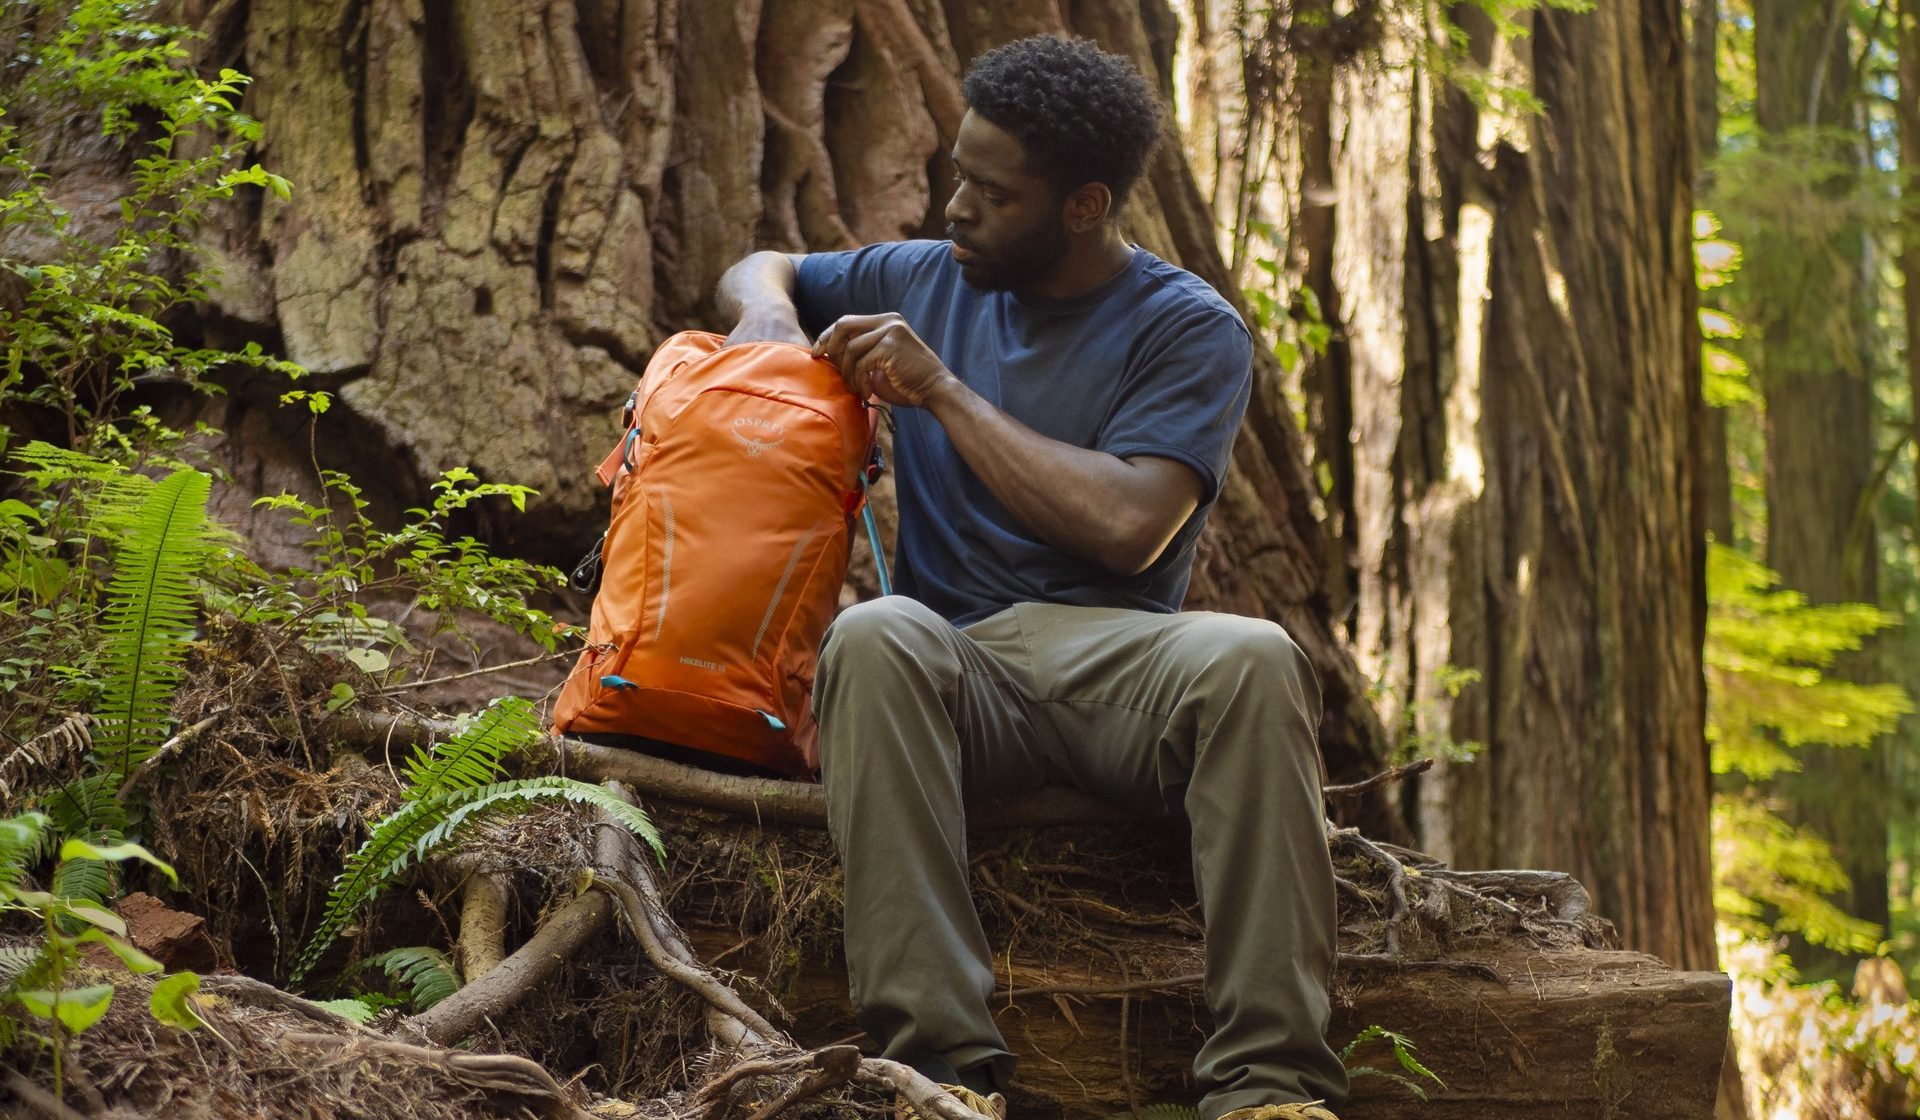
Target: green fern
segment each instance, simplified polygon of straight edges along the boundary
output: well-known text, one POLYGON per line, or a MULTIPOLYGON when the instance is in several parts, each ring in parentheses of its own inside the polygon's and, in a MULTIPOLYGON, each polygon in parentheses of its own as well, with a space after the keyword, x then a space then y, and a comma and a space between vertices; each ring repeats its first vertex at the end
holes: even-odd
POLYGON ((1444 1081, 1413 1056, 1414 1043, 1409 1038, 1375 1024, 1367 1026, 1354 1040, 1337 1053, 1343 1063, 1347 1062, 1361 1045, 1374 1040, 1384 1040, 1390 1043, 1394 1057, 1405 1073, 1368 1066, 1348 1067, 1349 1077, 1378 1076, 1394 1082, 1407 1089, 1423 1102, 1428 1099, 1423 1087, 1415 1078, 1429 1079, 1442 1090, 1446 1088, 1444 1081))
POLYGON ((193 581, 209 551, 213 536, 206 513, 211 478, 200 472, 183 468, 151 486, 128 525, 117 556, 101 624, 102 698, 99 707, 99 728, 94 737, 95 756, 116 779, 123 779, 165 741, 172 693, 184 673, 183 661, 197 611, 193 581))
POLYGON ((38 812, 28 812, 17 816, 0 820, 0 897, 12 889, 18 888, 25 879, 28 869, 48 853, 48 817, 38 812))
POLYGON ((445 952, 429 947, 408 947, 391 950, 369 959, 368 964, 382 969, 391 977, 408 985, 411 990, 414 1009, 423 1012, 462 988, 462 982, 451 960, 445 952))
POLYGON ((369 1023, 379 1014, 379 1009, 364 1000, 357 998, 334 999, 313 1001, 315 1005, 357 1024, 364 1025, 369 1023))
POLYGON ((525 811, 536 801, 566 800, 596 807, 665 854, 657 833, 644 813, 600 786, 556 776, 495 782, 503 758, 541 738, 544 734, 531 704, 511 696, 494 703, 451 740, 417 752, 406 768, 409 784, 402 807, 374 825, 367 840, 346 862, 331 888, 322 921, 290 972, 295 981, 304 976, 364 905, 373 900, 409 868, 451 841, 460 828, 483 817, 525 811))
POLYGON ((455 789, 475 788, 495 782, 504 775, 504 758, 544 737, 544 726, 534 705, 518 697, 504 697, 484 709, 461 733, 444 743, 417 748, 403 770, 409 800, 422 799, 455 789))

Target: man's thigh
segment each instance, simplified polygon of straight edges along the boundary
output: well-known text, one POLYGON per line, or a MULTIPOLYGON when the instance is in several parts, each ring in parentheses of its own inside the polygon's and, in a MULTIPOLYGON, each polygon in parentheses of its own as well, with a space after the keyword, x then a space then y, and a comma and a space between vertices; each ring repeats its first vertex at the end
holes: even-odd
POLYGON ((1070 782, 1118 805, 1146 815, 1179 814, 1199 741, 1232 703, 1296 704, 1306 708, 1310 727, 1319 721, 1319 692, 1307 659, 1279 626, 1266 620, 1206 612, 1163 614, 1112 609, 1030 604, 1015 608, 1022 625, 1035 702, 1034 723, 1046 739, 1049 762, 1070 782))

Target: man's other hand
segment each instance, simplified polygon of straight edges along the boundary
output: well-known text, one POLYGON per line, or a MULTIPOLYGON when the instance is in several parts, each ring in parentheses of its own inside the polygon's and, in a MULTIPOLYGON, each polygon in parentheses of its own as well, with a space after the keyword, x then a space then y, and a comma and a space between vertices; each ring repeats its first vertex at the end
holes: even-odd
POLYGON ((877 315, 853 315, 840 318, 812 344, 813 354, 835 362, 852 391, 863 398, 871 396, 890 404, 923 407, 931 395, 956 379, 935 354, 898 313, 877 315))

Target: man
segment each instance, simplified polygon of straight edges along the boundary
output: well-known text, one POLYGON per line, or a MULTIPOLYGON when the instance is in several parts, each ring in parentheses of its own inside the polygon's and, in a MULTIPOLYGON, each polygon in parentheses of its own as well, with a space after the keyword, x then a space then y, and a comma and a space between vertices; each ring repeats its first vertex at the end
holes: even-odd
POLYGON ((1250 392, 1251 338, 1234 310, 1202 281, 1124 242, 1114 215, 1143 170, 1160 128, 1155 95, 1128 63, 1083 41, 1041 36, 984 54, 965 77, 966 114, 952 153, 959 185, 946 210, 951 242, 903 242, 801 257, 756 253, 723 277, 719 301, 739 321, 731 340, 784 339, 837 362, 854 390, 893 405, 900 520, 895 595, 848 609, 829 631, 814 689, 831 832, 845 866, 845 943, 857 1015, 887 1054, 950 1086, 976 1109, 995 1108, 1013 1062, 987 1006, 995 981, 989 948, 969 895, 964 804, 1069 782, 1144 815, 1186 814, 1207 936, 1206 993, 1217 1027, 1195 1060, 1203 1120, 1333 1120, 1318 1102, 1345 1096, 1346 1073, 1324 1041, 1334 940, 1334 882, 1323 834, 1316 738, 1320 693, 1308 661, 1280 628, 1265 620, 1178 611, 1206 513, 1215 499, 1250 392))

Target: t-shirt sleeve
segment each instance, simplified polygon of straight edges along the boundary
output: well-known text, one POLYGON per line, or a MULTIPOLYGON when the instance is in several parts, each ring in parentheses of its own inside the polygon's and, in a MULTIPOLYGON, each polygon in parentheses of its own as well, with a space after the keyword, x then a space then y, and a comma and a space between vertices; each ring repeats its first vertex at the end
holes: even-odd
POLYGON ((873 244, 856 250, 808 254, 800 261, 794 299, 804 330, 815 336, 841 316, 897 311, 930 247, 938 249, 942 243, 923 241, 904 241, 873 244))
POLYGON ((1249 398, 1251 387, 1251 339, 1243 324, 1228 311, 1208 308, 1187 316, 1152 342, 1099 437, 1097 449, 1121 458, 1149 455, 1185 463, 1201 477, 1203 509, 1217 496, 1249 398))

